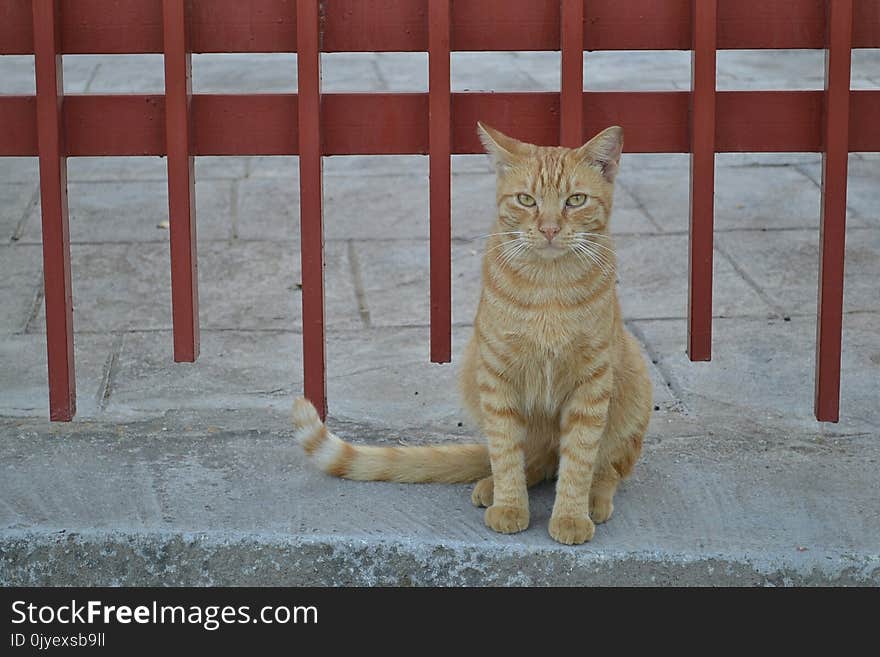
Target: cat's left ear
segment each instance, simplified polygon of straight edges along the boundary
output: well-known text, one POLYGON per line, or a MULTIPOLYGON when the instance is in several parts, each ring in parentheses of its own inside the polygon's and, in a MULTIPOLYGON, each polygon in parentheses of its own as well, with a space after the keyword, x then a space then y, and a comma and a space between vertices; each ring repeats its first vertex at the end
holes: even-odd
POLYGON ((618 126, 612 126, 602 131, 581 147, 577 151, 579 157, 602 170, 604 176, 609 182, 613 182, 618 172, 623 145, 623 129, 618 126))

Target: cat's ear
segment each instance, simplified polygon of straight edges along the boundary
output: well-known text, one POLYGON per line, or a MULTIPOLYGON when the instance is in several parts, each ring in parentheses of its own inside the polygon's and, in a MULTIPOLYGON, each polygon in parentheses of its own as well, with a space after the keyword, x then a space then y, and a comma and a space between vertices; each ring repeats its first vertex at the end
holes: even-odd
POLYGON ((496 130, 478 121, 477 124, 478 134, 486 152, 490 157, 496 169, 501 171, 512 164, 523 151, 525 144, 496 130))
POLYGON ((618 172, 623 145, 623 129, 618 126, 612 126, 599 133, 589 141, 578 149, 578 156, 592 165, 601 169, 605 177, 609 182, 613 182, 618 172))

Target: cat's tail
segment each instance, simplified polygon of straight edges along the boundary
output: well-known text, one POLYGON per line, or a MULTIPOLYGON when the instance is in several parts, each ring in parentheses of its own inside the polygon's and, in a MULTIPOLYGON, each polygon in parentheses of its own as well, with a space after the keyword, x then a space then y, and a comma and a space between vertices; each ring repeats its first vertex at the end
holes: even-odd
POLYGON ((478 444, 470 444, 400 447, 361 446, 345 442, 329 431, 310 402, 302 397, 294 401, 292 416, 296 439, 322 470, 334 476, 355 480, 376 481, 391 481, 405 483, 424 483, 429 482, 452 483, 472 482, 491 474, 487 446, 478 444))

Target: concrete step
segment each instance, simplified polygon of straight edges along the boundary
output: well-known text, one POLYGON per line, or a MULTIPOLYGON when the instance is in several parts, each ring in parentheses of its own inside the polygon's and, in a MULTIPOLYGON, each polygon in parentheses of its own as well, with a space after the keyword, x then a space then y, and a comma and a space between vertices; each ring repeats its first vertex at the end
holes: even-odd
MULTIPOLYGON (((586 546, 568 547, 554 543, 546 531, 554 493, 550 484, 531 491, 531 527, 520 535, 504 536, 490 532, 469 500, 470 486, 363 483, 335 480, 315 470, 295 444, 283 414, 250 410, 212 414, 180 412, 128 424, 80 422, 51 425, 43 420, 0 418, 0 585, 789 585, 822 584, 880 585, 880 509, 876 491, 880 441, 874 434, 804 436, 741 421, 709 433, 681 414, 657 412, 642 461, 617 495, 615 515, 586 546)), ((330 420, 341 435, 375 443, 397 442, 386 428, 330 420)), ((465 439, 459 436, 412 431, 408 443, 465 439)))

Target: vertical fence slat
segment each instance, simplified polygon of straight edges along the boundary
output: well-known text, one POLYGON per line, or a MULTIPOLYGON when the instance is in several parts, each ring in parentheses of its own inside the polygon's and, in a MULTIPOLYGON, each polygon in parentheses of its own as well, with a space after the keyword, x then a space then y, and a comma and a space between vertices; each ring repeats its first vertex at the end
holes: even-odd
POLYGON ((170 239, 174 360, 180 362, 193 362, 199 354, 198 281, 195 203, 194 198, 194 162, 191 145, 191 56, 189 43, 188 4, 185 0, 163 0, 163 14, 166 136, 170 239))
POLYGON ((560 145, 572 148, 580 146, 583 142, 583 61, 584 39, 584 0, 562 0, 561 9, 561 77, 560 112, 560 145))
POLYGON ((34 0, 33 5, 33 25, 36 81, 36 111, 39 157, 47 343, 50 419, 54 421, 70 421, 74 415, 76 408, 72 303, 66 164, 62 111, 63 91, 60 4, 57 0, 34 0))
POLYGON ((821 217, 815 388, 815 415, 818 421, 838 422, 839 406, 845 243, 845 223, 847 184, 852 27, 853 13, 852 0, 829 0, 825 73, 825 103, 823 119, 824 149, 823 153, 821 217))
POLYGON ((297 0, 298 100, 298 124, 299 146, 302 290, 304 388, 306 397, 314 404, 322 418, 326 418, 326 370, 323 273, 324 253, 322 204, 322 174, 320 20, 318 0, 297 0))
POLYGON ((451 361, 451 177, 450 173, 451 145, 450 33, 450 0, 429 0, 429 129, 430 227, 430 353, 432 362, 442 363, 451 361))
POLYGON ((691 107, 690 206, 688 314, 688 356, 693 361, 705 361, 711 359, 713 252, 715 126, 716 76, 716 30, 717 0, 692 0, 692 27, 693 33, 691 107))

